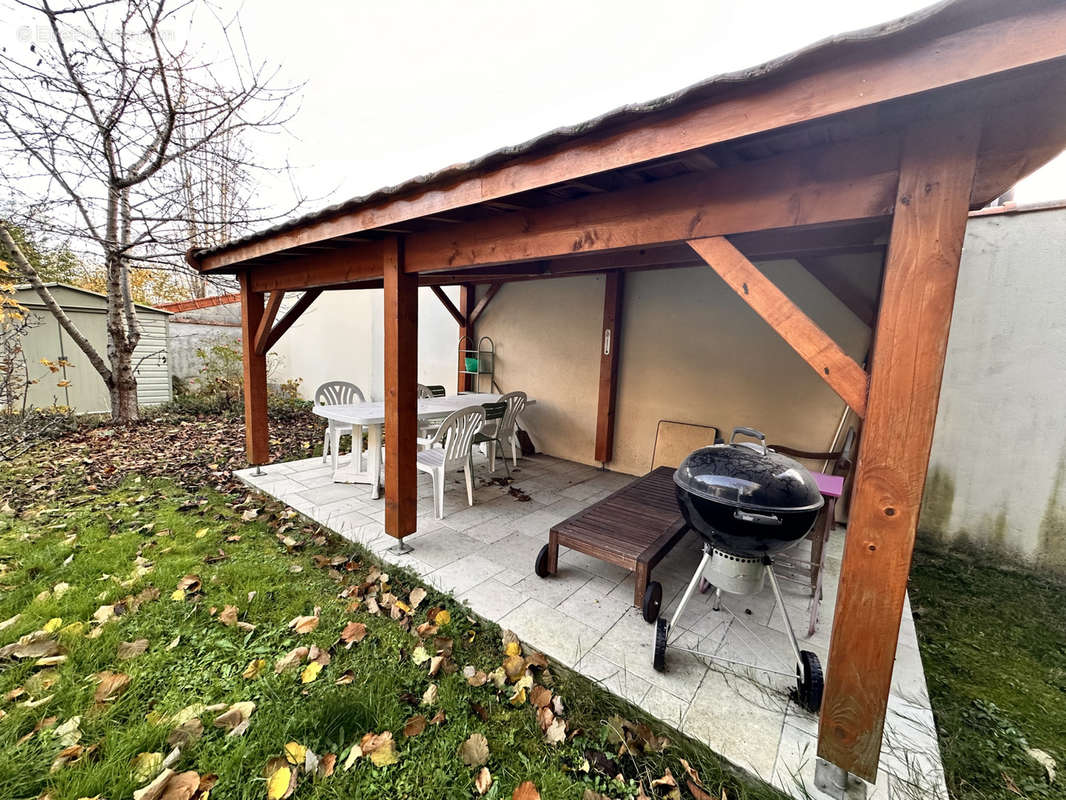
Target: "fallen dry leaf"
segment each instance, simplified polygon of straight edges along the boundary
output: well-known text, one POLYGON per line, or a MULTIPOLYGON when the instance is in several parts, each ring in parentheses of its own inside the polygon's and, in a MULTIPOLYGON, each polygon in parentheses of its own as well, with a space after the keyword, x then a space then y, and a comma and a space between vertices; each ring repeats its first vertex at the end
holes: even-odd
POLYGON ((426 691, 423 694, 421 702, 425 705, 433 705, 437 702, 438 692, 438 688, 436 684, 430 684, 426 691))
POLYGON ((102 671, 95 676, 99 683, 93 697, 96 703, 103 703, 112 701, 128 689, 130 682, 130 676, 124 673, 117 673, 109 671, 102 671))
POLYGON ((227 736, 241 736, 247 729, 250 717, 255 710, 256 704, 250 701, 233 703, 229 708, 214 720, 214 726, 228 730, 227 736))
POLYGON ((396 763, 399 759, 395 749, 395 745, 392 734, 389 730, 380 734, 367 733, 362 739, 359 746, 363 755, 367 755, 376 766, 386 766, 396 763))
POLYGON ((131 642, 123 642, 118 645, 117 652, 118 659, 122 660, 126 660, 134 658, 144 653, 147 649, 149 643, 147 639, 142 638, 131 642))
POLYGON ((185 748, 189 745, 196 742, 202 737, 204 729, 203 724, 199 718, 194 718, 181 724, 171 732, 167 739, 167 744, 172 747, 185 748))
POLYGON ((320 759, 318 767, 318 776, 321 778, 327 778, 332 776, 334 772, 337 760, 337 755, 333 753, 328 753, 320 759))
POLYGON ((512 796, 512 800, 540 800, 540 796, 539 791, 535 785, 530 781, 526 781, 517 786, 512 796))
POLYGON ((290 764, 298 766, 302 764, 305 760, 307 752, 307 748, 295 741, 291 741, 285 745, 284 749, 285 757, 290 764))
POLYGON ((487 763, 490 754, 487 740, 483 734, 475 732, 466 740, 462 744, 459 749, 459 755, 464 764, 473 767, 479 767, 487 763))
POLYGON ((545 737, 548 742, 552 744, 557 744, 563 742, 566 736, 566 722, 560 718, 556 717, 549 725, 545 732, 545 737))
POLYGON ((264 775, 267 779, 267 800, 283 800, 291 796, 296 787, 296 771, 291 769, 285 757, 277 757, 269 760, 264 770, 264 775))
POLYGON ((335 685, 350 685, 354 680, 355 674, 353 670, 348 670, 335 680, 335 685))
POLYGON ((242 674, 242 677, 246 679, 253 680, 258 679, 267 665, 266 659, 253 659, 248 665, 242 674))
POLYGON ((236 627, 239 610, 235 605, 226 605, 223 610, 219 615, 219 621, 229 627, 236 627))
POLYGON ((550 704, 552 696, 552 691, 539 685, 533 687, 530 691, 529 698, 532 705, 539 709, 546 707, 550 704))
POLYGON ((475 788, 478 794, 479 795, 483 795, 488 791, 492 784, 492 777, 488 767, 481 767, 475 778, 475 788))
POLYGON ((313 632, 317 627, 319 623, 319 615, 315 615, 299 616, 290 621, 289 627, 299 634, 305 634, 313 632))
POLYGON ((409 737, 417 736, 425 730, 427 723, 425 716, 421 714, 416 714, 409 718, 405 723, 403 730, 404 736, 409 737))
POLYGON ((137 784, 141 784, 150 781, 159 773, 162 768, 164 756, 162 752, 143 752, 132 758, 130 769, 131 776, 137 784))
POLYGON ((278 660, 275 665, 275 673, 280 674, 289 670, 297 666, 302 663, 309 653, 309 648, 302 646, 294 649, 278 660))
POLYGON ((468 684, 475 687, 483 686, 488 680, 488 676, 484 671, 475 669, 471 664, 464 668, 463 674, 468 684))
POLYGON ((537 720, 542 732, 546 732, 548 728, 555 719, 555 715, 549 707, 542 707, 537 710, 537 720))
POLYGON ((426 597, 426 591, 421 587, 417 587, 409 593, 409 604, 412 610, 416 608, 426 597))
POLYGON ((301 673, 301 683, 306 684, 315 681, 323 668, 321 662, 317 661, 310 661, 301 673))
POLYGON ((345 626, 340 635, 340 640, 344 642, 346 646, 349 650, 352 645, 360 642, 365 638, 367 631, 365 624, 358 622, 350 622, 345 626))

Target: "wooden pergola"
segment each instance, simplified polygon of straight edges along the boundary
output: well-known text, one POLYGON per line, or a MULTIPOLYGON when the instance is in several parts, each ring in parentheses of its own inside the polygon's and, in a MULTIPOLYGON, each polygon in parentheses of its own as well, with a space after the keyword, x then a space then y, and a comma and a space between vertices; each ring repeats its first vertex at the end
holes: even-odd
MULTIPOLYGON (((601 119, 335 207, 215 249, 189 254, 198 270, 237 274, 242 293, 247 449, 252 465, 269 461, 265 354, 323 290, 385 288, 386 531, 397 539, 416 531, 416 387, 418 286, 431 286, 467 336, 502 284, 588 273, 607 274, 603 327, 616 333, 626 272, 707 264, 783 337, 864 421, 834 622, 819 735, 819 757, 871 782, 876 775, 897 639, 931 442, 967 212, 987 203, 1066 147, 1066 4, 1049 0, 970 0, 945 4, 895 23, 833 40, 748 73, 712 80, 661 101, 620 110, 601 119), (754 266, 759 259, 871 251, 884 252, 884 271, 869 373, 852 359, 754 266), (278 320, 283 295, 304 291, 294 306, 278 320), (447 284, 462 286, 458 307, 438 288, 447 284)), ((618 349, 601 356, 596 459, 610 459, 618 349)))

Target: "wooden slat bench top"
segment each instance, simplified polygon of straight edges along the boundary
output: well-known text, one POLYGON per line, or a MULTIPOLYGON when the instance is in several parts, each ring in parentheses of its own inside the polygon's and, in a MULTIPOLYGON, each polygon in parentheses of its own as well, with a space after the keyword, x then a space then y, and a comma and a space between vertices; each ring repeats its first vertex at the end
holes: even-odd
POLYGON ((558 544, 631 570, 656 563, 683 526, 683 520, 677 503, 672 468, 664 466, 634 480, 617 491, 552 527, 551 534, 558 544))

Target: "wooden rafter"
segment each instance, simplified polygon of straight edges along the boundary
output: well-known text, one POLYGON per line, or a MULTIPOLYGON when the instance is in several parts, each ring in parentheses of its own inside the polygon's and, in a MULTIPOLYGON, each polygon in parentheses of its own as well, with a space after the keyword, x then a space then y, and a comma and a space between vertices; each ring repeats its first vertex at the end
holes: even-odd
POLYGON ((281 290, 270 292, 266 305, 265 310, 255 335, 254 346, 256 355, 264 355, 267 351, 267 342, 273 325, 285 296, 285 292, 281 290))
POLYGON ((820 718, 818 755, 867 781, 875 781, 901 617, 936 415, 978 140, 981 132, 980 120, 966 115, 914 128, 906 138, 894 221, 885 268, 884 289, 875 338, 869 399, 852 498, 830 647, 826 691, 820 718))
POLYGON ((689 239, 786 227, 883 218, 890 213, 897 181, 898 139, 894 134, 887 134, 778 156, 749 164, 656 182, 643 187, 586 197, 539 208, 427 231, 406 237, 406 269, 415 273, 488 266, 679 242, 689 239))
POLYGON ((690 245, 711 268, 782 337, 835 392, 861 417, 865 416, 868 378, 865 370, 849 356, 791 300, 724 237, 689 241, 690 245))
POLYGON ((263 346, 263 353, 269 352, 281 337, 304 313, 321 293, 322 289, 312 289, 304 292, 285 314, 282 318, 275 323, 267 336, 263 346))
POLYGON ((467 319, 467 324, 473 326, 503 285, 501 281, 490 284, 485 294, 472 309, 467 319))
POLYGON ((465 317, 455 306, 440 286, 435 285, 430 287, 437 298, 461 328, 466 326, 467 322, 465 317))

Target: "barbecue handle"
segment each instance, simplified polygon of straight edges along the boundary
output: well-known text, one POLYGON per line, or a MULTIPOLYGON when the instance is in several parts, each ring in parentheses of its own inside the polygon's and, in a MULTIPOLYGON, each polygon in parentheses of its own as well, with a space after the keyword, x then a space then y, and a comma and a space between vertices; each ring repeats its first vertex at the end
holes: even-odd
POLYGON ((755 429, 748 427, 741 426, 734 428, 731 436, 730 443, 733 443, 738 433, 744 435, 760 440, 763 448, 764 456, 767 452, 766 441, 766 435, 755 429))
POLYGON ((761 525, 771 525, 776 526, 782 524, 782 519, 774 515, 767 515, 738 509, 734 513, 734 518, 741 521, 761 525))

